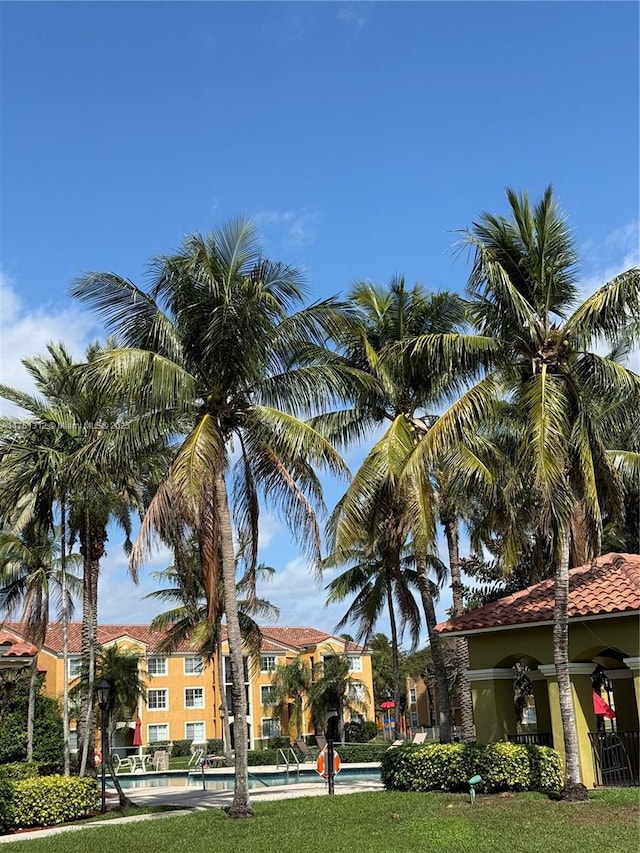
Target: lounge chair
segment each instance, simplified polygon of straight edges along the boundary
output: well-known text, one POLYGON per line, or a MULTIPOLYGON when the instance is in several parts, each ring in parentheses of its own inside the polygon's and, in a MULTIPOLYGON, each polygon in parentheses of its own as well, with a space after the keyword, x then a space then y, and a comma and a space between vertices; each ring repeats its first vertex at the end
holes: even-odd
POLYGON ((317 760, 317 758, 319 751, 317 747, 311 747, 305 742, 303 738, 297 737, 295 742, 298 749, 302 755, 302 758, 304 762, 317 760))
POLYGON ((169 767, 169 753, 165 750, 156 750, 153 755, 152 762, 152 766, 155 771, 168 771, 169 767))
POLYGON ((115 773, 126 772, 133 772, 133 763, 131 759, 127 757, 121 758, 119 754, 113 752, 111 757, 113 762, 115 773))
POLYGON ((416 733, 411 743, 415 745, 420 745, 424 743, 427 737, 427 733, 422 732, 420 733, 416 733))
POLYGON ((327 745, 327 741, 325 737, 323 736, 316 736, 315 738, 318 749, 320 752, 324 750, 325 749, 327 745))

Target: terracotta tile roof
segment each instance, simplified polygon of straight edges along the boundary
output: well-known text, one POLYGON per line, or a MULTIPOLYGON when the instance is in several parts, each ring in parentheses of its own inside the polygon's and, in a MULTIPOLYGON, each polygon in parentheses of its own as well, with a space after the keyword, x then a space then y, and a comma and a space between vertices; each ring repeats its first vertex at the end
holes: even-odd
MULTIPOLYGON (((592 563, 577 567, 570 571, 569 618, 640 611, 640 555, 609 553, 598 558, 592 563)), ((439 624, 435 627, 440 633, 464 632, 532 623, 553 621, 555 580, 549 579, 504 598, 463 614, 454 619, 439 624)))
MULTIPOLYGON (((296 653, 309 646, 315 646, 333 638, 343 643, 342 639, 311 627, 285 627, 263 626, 260 629, 263 636, 262 651, 285 652, 292 649, 296 653)), ((122 624, 124 625, 98 625, 98 642, 103 645, 126 638, 140 642, 147 647, 147 652, 157 651, 165 632, 152 630, 149 625, 122 624)), ((43 647, 55 654, 62 654, 62 625, 58 621, 49 625, 43 647)), ((71 622, 68 626, 68 646, 70 654, 79 654, 81 650, 81 622, 71 622)), ((24 636, 24 626, 18 622, 6 622, 3 627, 19 637, 24 636)), ((192 652, 189 641, 185 640, 177 647, 176 651, 185 653, 192 652)), ((347 645, 347 652, 363 652, 363 647, 350 641, 347 645)), ((223 638, 226 638, 226 632, 223 628, 223 638)))
POLYGON ((32 657, 38 653, 37 647, 30 643, 17 640, 15 636, 5 631, 0 630, 0 646, 3 650, 0 655, 2 658, 21 657, 32 657))

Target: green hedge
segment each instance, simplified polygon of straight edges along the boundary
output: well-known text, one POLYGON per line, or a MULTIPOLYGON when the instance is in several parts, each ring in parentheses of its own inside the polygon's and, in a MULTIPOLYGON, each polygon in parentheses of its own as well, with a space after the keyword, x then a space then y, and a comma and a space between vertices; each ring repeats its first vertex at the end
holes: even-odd
POLYGON ((5 833, 7 829, 14 825, 13 794, 13 784, 6 779, 0 778, 0 833, 5 833))
POLYGON ((12 827, 48 826, 74 820, 87 816, 96 811, 98 807, 98 791, 96 779, 59 776, 22 778, 6 784, 12 789, 11 796, 12 827))
POLYGON ((560 756, 555 750, 545 747, 518 745, 506 742, 488 744, 429 744, 422 746, 406 746, 386 750, 381 763, 381 777, 386 788, 390 790, 415 791, 469 791, 468 779, 477 774, 482 777, 482 781, 477 787, 477 791, 486 793, 508 790, 536 790, 550 793, 559 791, 562 786, 562 766, 560 756))
POLYGON ((218 755, 222 755, 224 751, 224 745, 222 739, 209 739, 207 742, 207 754, 218 755))
POLYGON ((54 775, 59 773, 59 769, 58 762, 36 761, 30 762, 13 762, 0 765, 0 778, 9 779, 20 779, 33 777, 54 775))
POLYGON ((173 748, 171 753, 173 757, 188 756, 192 755, 191 754, 192 739, 181 739, 173 741, 173 748))

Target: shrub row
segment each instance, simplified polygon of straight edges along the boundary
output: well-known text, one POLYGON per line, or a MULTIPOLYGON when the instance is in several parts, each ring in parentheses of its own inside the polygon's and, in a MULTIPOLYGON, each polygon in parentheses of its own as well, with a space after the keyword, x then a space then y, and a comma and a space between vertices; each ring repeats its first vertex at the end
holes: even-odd
POLYGON ((48 776, 60 773, 59 762, 41 761, 33 761, 31 762, 13 762, 0 765, 0 778, 9 779, 20 779, 38 776, 48 776))
POLYGON ((481 775, 482 781, 477 787, 478 792, 533 790, 551 793, 559 791, 562 785, 562 765, 560 756, 555 750, 545 747, 498 742, 490 744, 429 744, 422 746, 405 746, 386 750, 381 763, 381 778, 387 790, 418 791, 442 790, 447 791, 465 791, 469 789, 468 780, 475 775, 481 775))
POLYGON ((98 789, 96 779, 59 776, 32 777, 13 780, 0 780, 0 827, 3 832, 10 828, 19 828, 37 826, 48 826, 85 817, 96 811, 98 807, 98 789))

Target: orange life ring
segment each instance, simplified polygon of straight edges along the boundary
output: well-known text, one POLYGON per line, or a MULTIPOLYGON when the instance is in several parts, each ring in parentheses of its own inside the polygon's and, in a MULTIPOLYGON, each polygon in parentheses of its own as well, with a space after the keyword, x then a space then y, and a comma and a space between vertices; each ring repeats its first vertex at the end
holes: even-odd
POLYGON ((101 750, 97 749, 95 751, 94 760, 96 765, 98 765, 102 763, 102 755, 101 750))
MULTIPOLYGON (((326 781, 329 777, 327 762, 327 748, 325 747, 318 756, 316 764, 316 770, 326 781)), ((340 772, 341 766, 341 760, 336 750, 334 754, 333 766, 334 776, 340 772)))

